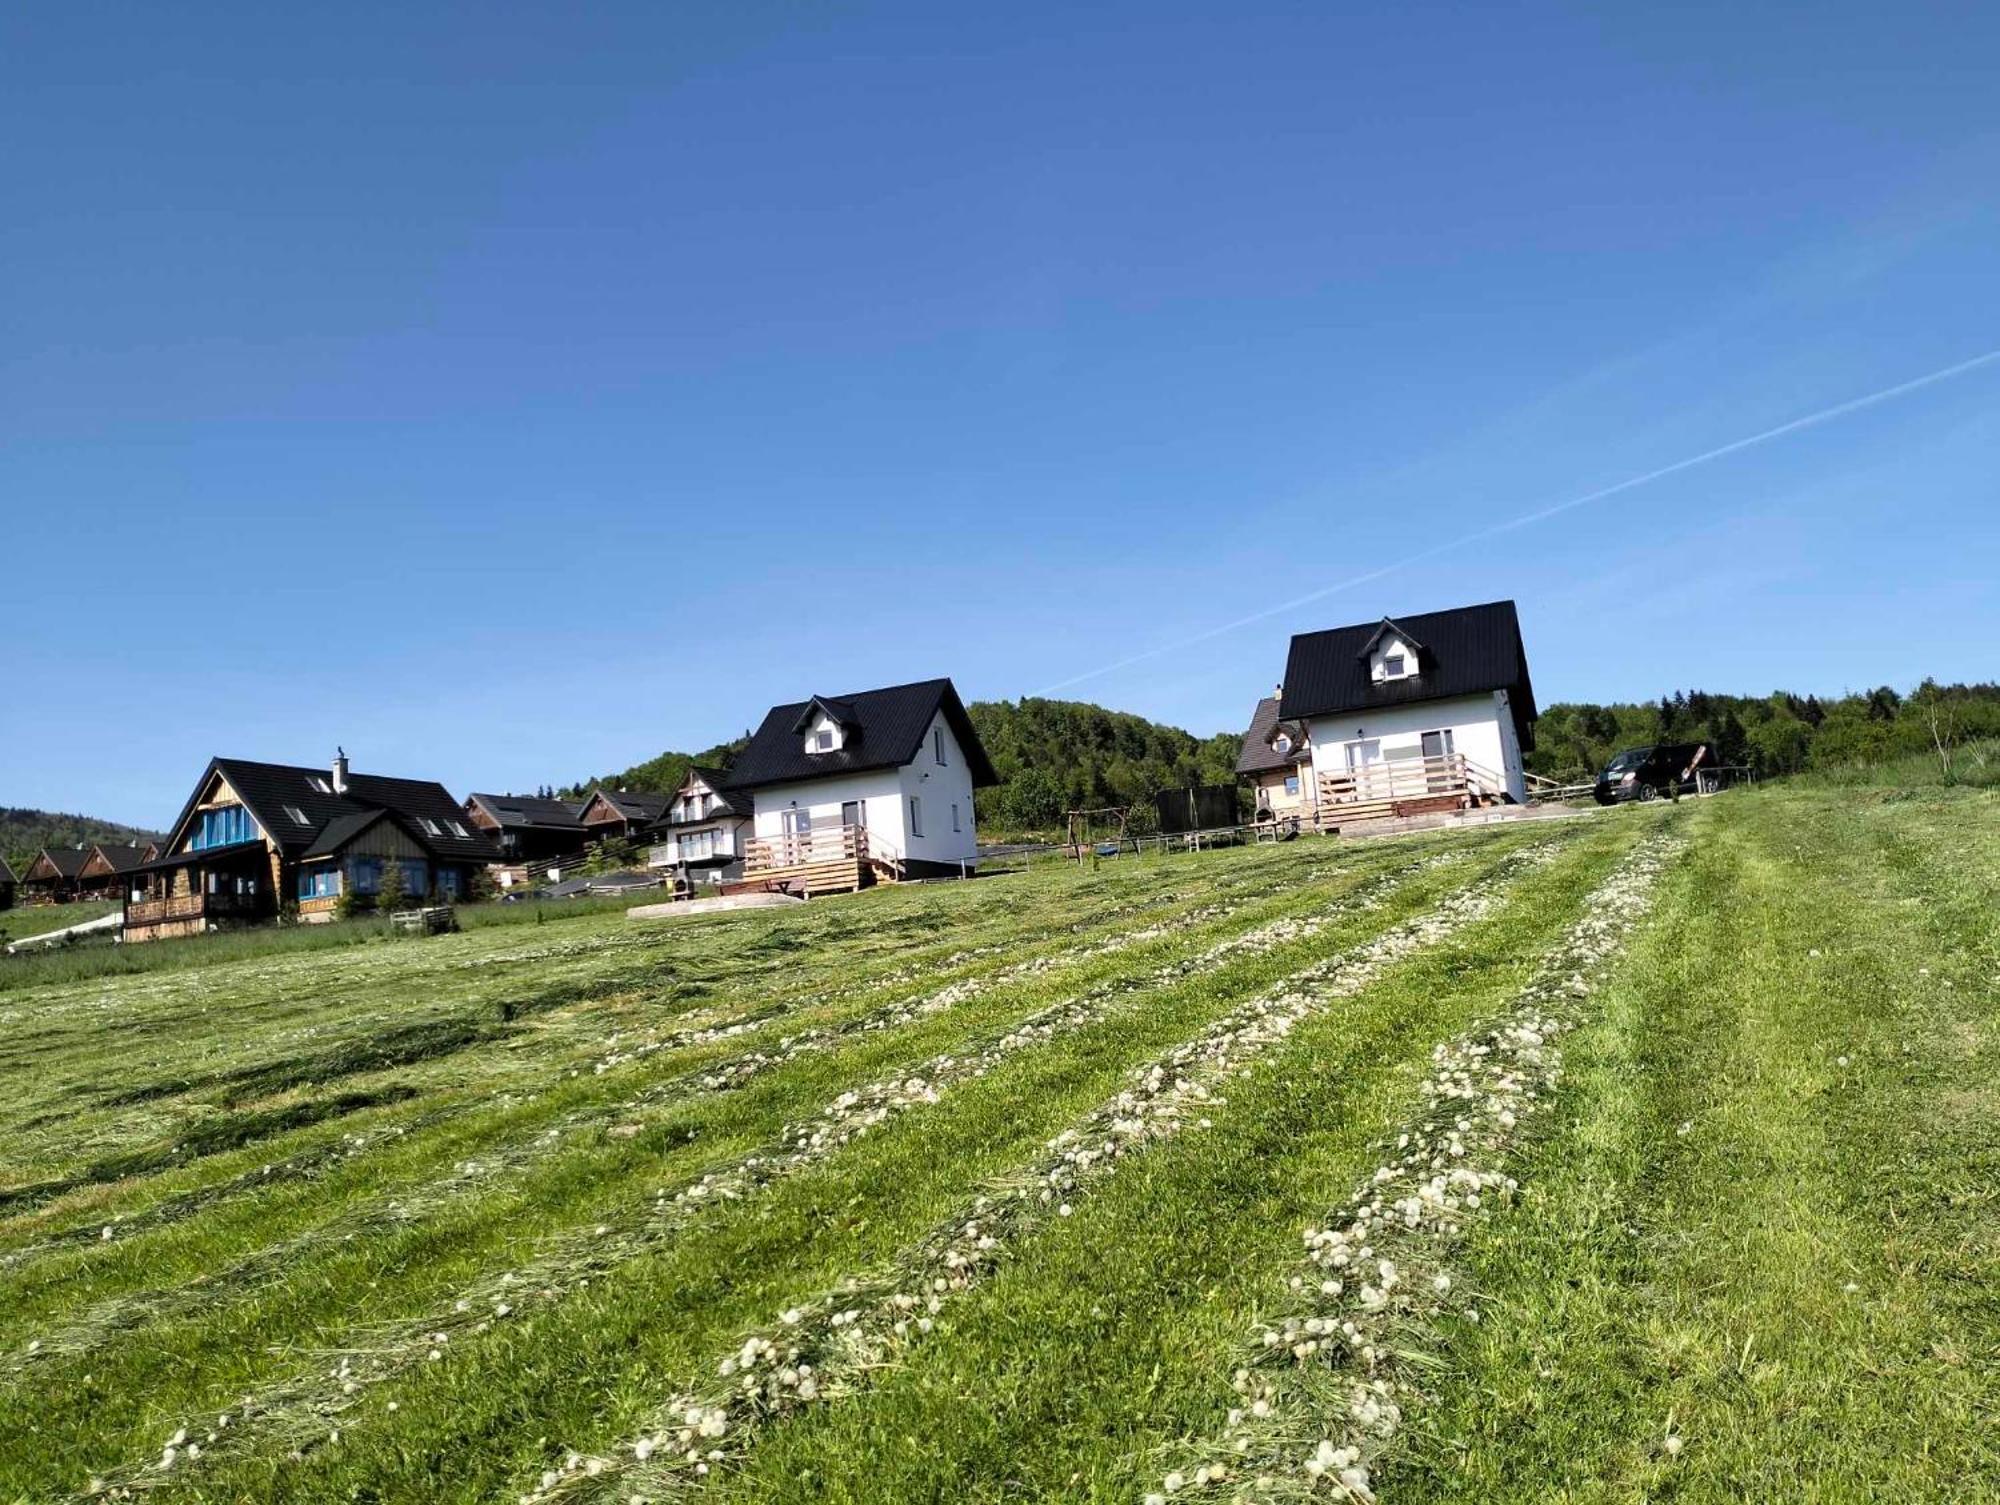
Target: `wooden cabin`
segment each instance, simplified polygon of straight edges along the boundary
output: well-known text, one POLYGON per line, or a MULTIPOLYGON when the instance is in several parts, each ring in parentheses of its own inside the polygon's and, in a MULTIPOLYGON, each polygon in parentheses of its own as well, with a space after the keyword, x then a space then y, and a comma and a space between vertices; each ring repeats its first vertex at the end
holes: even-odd
POLYGON ((509 863, 530 862, 573 854, 581 850, 591 837, 580 819, 581 803, 531 796, 473 793, 463 804, 467 821, 496 844, 502 860, 509 863))
POLYGON ((156 843, 143 846, 100 843, 90 849, 78 875, 80 897, 89 900, 122 900, 129 897, 129 891, 140 867, 160 854, 156 843))
POLYGON ((647 792, 614 791, 600 787, 593 790, 580 807, 578 816, 587 840, 634 840, 650 831, 664 818, 670 800, 669 796, 647 792))
POLYGON ((10 909, 15 905, 18 881, 17 876, 4 857, 0 857, 0 911, 10 909))
POLYGON ((23 903, 30 905, 71 903, 80 897, 80 873, 90 854, 88 848, 43 847, 21 875, 20 896, 23 903))
POLYGON ((332 920, 345 894, 372 901, 390 864, 395 864, 407 895, 452 900, 468 894, 475 872, 498 857, 495 844, 469 824, 459 803, 437 782, 351 773, 344 753, 325 770, 217 757, 207 766, 157 857, 136 869, 142 878, 124 905, 124 938, 134 941, 197 933, 224 925, 272 920, 293 904, 302 924, 332 920))

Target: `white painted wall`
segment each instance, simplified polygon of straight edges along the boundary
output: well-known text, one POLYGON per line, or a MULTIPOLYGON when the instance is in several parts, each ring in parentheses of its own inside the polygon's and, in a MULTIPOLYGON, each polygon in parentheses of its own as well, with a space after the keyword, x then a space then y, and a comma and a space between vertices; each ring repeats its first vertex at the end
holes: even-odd
POLYGON ((974 860, 976 844, 971 770, 947 721, 941 713, 934 719, 933 730, 941 728, 944 762, 938 763, 930 731, 912 762, 902 767, 773 785, 754 791, 754 834, 761 838, 784 834, 786 813, 794 807, 810 814, 814 829, 839 827, 843 802, 862 801, 872 846, 910 859, 955 864, 974 860), (910 799, 922 801, 922 836, 912 832, 910 799), (958 830, 953 831, 953 805, 958 806, 958 830))
POLYGON ((1452 731, 1454 751, 1485 769, 1502 776, 1515 799, 1526 799, 1520 756, 1503 693, 1490 693, 1313 718, 1309 724, 1315 789, 1322 774, 1347 772, 1347 743, 1380 738, 1384 759, 1420 756, 1422 732, 1446 729, 1452 731))

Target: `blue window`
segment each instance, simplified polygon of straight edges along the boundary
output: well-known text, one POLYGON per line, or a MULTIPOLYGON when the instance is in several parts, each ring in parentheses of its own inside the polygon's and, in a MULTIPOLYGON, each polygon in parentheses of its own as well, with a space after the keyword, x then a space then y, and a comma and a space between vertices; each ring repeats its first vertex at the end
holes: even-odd
MULTIPOLYGON (((354 893, 365 895, 379 894, 382 875, 387 858, 359 856, 349 859, 349 871, 354 893)), ((399 859, 404 891, 411 896, 424 896, 428 890, 428 864, 420 859, 399 859)))
POLYGON ((446 867, 438 871, 438 885, 440 893, 444 896, 456 900, 461 896, 461 872, 456 868, 446 867))
POLYGON ((247 810, 239 805, 202 811, 199 824, 189 845, 189 850, 196 851, 257 839, 259 833, 247 810))
POLYGON ((338 870, 330 864, 301 869, 298 875, 297 891, 299 899, 334 897, 339 893, 338 870))

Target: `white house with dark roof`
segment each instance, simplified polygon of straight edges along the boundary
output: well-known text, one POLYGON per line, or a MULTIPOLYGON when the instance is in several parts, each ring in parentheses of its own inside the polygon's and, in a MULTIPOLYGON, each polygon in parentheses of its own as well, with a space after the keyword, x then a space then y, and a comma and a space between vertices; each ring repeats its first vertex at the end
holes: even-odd
POLYGON ((676 868, 701 881, 726 881, 741 876, 746 844, 753 831, 754 806, 751 794, 733 787, 722 770, 693 766, 669 799, 663 819, 655 830, 664 837, 649 853, 649 865, 658 868, 676 868))
POLYGON ((974 792, 999 782, 951 680, 935 679, 839 696, 820 695, 772 708, 730 770, 729 787, 753 800, 753 834, 746 844, 744 883, 809 892, 860 887, 873 881, 964 874, 976 860, 974 792))
POLYGON ((1522 753, 1532 748, 1536 707, 1515 604, 1503 602, 1397 617, 1294 636, 1281 689, 1284 719, 1303 727, 1310 749, 1310 792, 1321 823, 1504 801, 1525 802, 1527 795, 1522 753))

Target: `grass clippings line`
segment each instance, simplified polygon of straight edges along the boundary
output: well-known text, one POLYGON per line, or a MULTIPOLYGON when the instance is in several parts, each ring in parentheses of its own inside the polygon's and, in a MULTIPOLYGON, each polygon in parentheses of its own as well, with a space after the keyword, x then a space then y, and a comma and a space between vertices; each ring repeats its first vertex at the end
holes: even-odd
MULTIPOLYGON (((1242 1402, 1229 1412, 1225 1437, 1166 1475, 1144 1505, 1229 1486, 1233 1502, 1321 1499, 1373 1502, 1370 1463, 1397 1433, 1415 1390, 1409 1357, 1424 1350, 1455 1289, 1446 1258, 1467 1223, 1512 1198, 1518 1185, 1505 1169, 1527 1119, 1543 1109, 1562 1078, 1558 1038, 1581 1022, 1585 1002, 1653 902, 1659 877, 1678 848, 1676 837, 1648 837, 1592 892, 1585 909, 1503 1013, 1435 1048, 1421 1112, 1395 1139, 1392 1154, 1341 1206, 1305 1232, 1303 1268, 1289 1278, 1283 1303, 1260 1327, 1232 1383, 1242 1402)), ((1467 1319, 1478 1320, 1478 1306, 1460 1299, 1467 1319)))
POLYGON ((945 1302, 983 1282, 1015 1244, 1072 1211, 1121 1161, 1190 1127, 1210 1127, 1206 1112, 1222 1104, 1220 1089, 1309 1018, 1370 985, 1389 968, 1489 915, 1499 906, 1506 881, 1552 858, 1558 846, 1548 843, 1506 857, 1489 879, 1449 891, 1429 910, 1288 978, 1283 985, 1229 1011, 1195 1038, 1132 1070, 1130 1085, 1051 1141, 1042 1157, 1013 1176, 993 1182, 958 1214, 938 1225, 885 1274, 853 1277, 816 1302, 788 1309, 770 1329, 749 1336, 717 1365, 717 1384, 675 1397, 616 1457, 572 1453, 521 1495, 525 1505, 615 1485, 624 1501, 652 1501, 683 1493, 747 1452, 763 1425, 808 1405, 849 1392, 931 1330, 945 1302))
MULTIPOLYGON (((91 1480, 90 1496, 151 1487, 167 1472, 241 1453, 266 1436, 297 1457, 340 1434, 334 1424, 370 1388, 448 1352, 450 1341, 515 1317, 530 1301, 539 1311, 631 1260, 667 1247, 708 1207, 741 1202, 817 1164, 892 1117, 938 1103, 947 1089, 985 1076, 1010 1057, 1101 1023, 1137 996, 1217 969, 1232 961, 1308 940, 1343 918, 1380 909, 1396 889, 1414 875, 1467 862, 1465 850, 1434 852, 1400 865, 1304 916, 1281 916, 1178 959, 1128 977, 1113 979, 1019 1020, 983 1047, 962 1045, 895 1075, 843 1093, 812 1116, 786 1124, 772 1144, 672 1191, 660 1190, 635 1222, 571 1227, 548 1237, 528 1262, 465 1286, 447 1307, 369 1328, 362 1343, 322 1350, 334 1363, 300 1373, 241 1398, 234 1426, 190 1458, 186 1450, 109 1472, 91 1480)), ((63 1350, 45 1341, 28 1358, 63 1350)))

